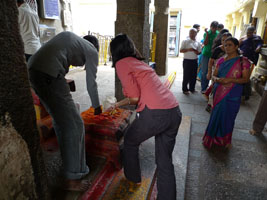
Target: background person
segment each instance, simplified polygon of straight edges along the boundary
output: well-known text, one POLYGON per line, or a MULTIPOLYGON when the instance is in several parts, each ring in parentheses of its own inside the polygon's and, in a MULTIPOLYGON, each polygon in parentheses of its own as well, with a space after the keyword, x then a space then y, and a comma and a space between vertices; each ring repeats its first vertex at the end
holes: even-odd
MULTIPOLYGON (((202 35, 201 37, 199 33, 200 31, 200 25, 198 24, 194 24, 192 28, 195 28, 197 31, 196 41, 197 41, 201 44, 201 48, 203 48, 203 40, 202 35)), ((200 81, 201 77, 201 69, 200 65, 201 67, 201 62, 202 54, 199 54, 198 57, 198 66, 197 73, 197 77, 196 79, 200 81)))
POLYGON ((208 31, 206 27, 204 37, 204 43, 203 41, 204 47, 202 53, 201 70, 202 70, 201 83, 201 90, 204 94, 209 84, 209 80, 207 79, 208 67, 209 60, 211 56, 212 52, 212 47, 214 39, 217 37, 218 33, 217 29, 218 23, 217 21, 213 21, 210 26, 210 30, 208 31))
POLYGON ((224 47, 224 42, 228 37, 232 37, 231 33, 227 32, 224 32, 220 37, 220 42, 218 42, 219 45, 214 48, 212 52, 211 58, 209 59, 208 70, 207 79, 210 80, 211 80, 212 73, 213 67, 216 62, 216 60, 217 60, 225 54, 224 47))
POLYGON ((263 44, 263 41, 260 36, 256 35, 255 32, 255 27, 251 26, 247 29, 246 35, 239 40, 240 44, 240 48, 242 55, 243 55, 253 62, 256 66, 258 61, 260 51, 263 44))
POLYGON ((39 18, 36 12, 23 0, 17 0, 18 12, 19 12, 18 19, 19 26, 20 32, 24 45, 24 50, 26 61, 38 50, 41 46, 39 35, 40 35, 39 26, 39 18))
POLYGON ((200 25, 198 24, 194 24, 193 27, 194 28, 198 31, 196 32, 199 33, 200 29, 200 25))
POLYGON ((267 114, 266 110, 267 106, 267 82, 266 82, 263 94, 261 100, 261 101, 258 108, 255 118, 253 122, 253 127, 250 131, 250 135, 251 134, 253 135, 262 133, 263 130, 265 126, 267 119, 267 114))
POLYGON ((217 30, 220 32, 223 28, 224 30, 224 26, 221 22, 220 24, 218 24, 217 30))
POLYGON ((137 105, 137 116, 125 134, 124 139, 123 158, 124 174, 127 179, 135 183, 141 183, 141 172, 138 155, 139 145, 146 140, 155 136, 155 153, 157 168, 157 187, 158 189, 157 200, 176 200, 176 185, 174 169, 172 162, 172 153, 174 148, 176 135, 181 121, 181 113, 177 101, 175 97, 168 88, 164 86, 155 72, 152 68, 142 61, 140 54, 136 51, 135 46, 131 39, 126 34, 119 34, 111 41, 110 46, 113 64, 116 68, 116 72, 122 84, 124 95, 127 97, 115 104, 114 108, 129 104, 137 105))
POLYGON ((184 53, 183 66, 183 76, 182 89, 184 94, 189 94, 189 91, 193 93, 195 92, 195 87, 197 74, 198 62, 198 56, 201 52, 202 48, 201 49, 201 44, 197 41, 196 40, 197 31, 195 28, 191 28, 189 32, 189 37, 188 37, 184 40, 182 42, 180 50, 181 53, 184 53), (188 83, 189 85, 189 90, 188 87, 188 83))
POLYGON ((197 80, 201 81, 202 72, 201 69, 202 58, 203 44, 204 40, 203 39, 199 42, 201 43, 202 50, 200 54, 198 56, 198 65, 197 76, 197 80))
POLYGON ((225 40, 224 46, 226 55, 218 60, 213 76, 214 85, 213 106, 209 122, 202 140, 205 147, 210 148, 214 145, 222 146, 227 148, 231 147, 232 134, 235 122, 235 119, 239 110, 241 102, 241 98, 243 86, 242 84, 248 81, 249 77, 249 71, 250 63, 248 59, 244 57, 240 57, 238 52, 239 44, 238 39, 230 37, 225 40))
MULTIPOLYGON (((85 151, 84 126, 83 122, 70 93, 70 88, 66 81, 65 76, 68 73, 70 65, 79 66, 85 65, 87 87, 88 93, 91 99, 92 105, 95 109, 95 114, 101 114, 101 109, 99 103, 98 91, 97 88, 96 77, 98 61, 98 54, 97 50, 92 43, 70 32, 61 32, 42 46, 29 60, 28 64, 30 81, 33 88, 44 106, 53 119, 53 124, 60 148, 64 169, 63 174, 66 180, 65 179, 64 189, 78 191, 83 191, 87 189, 89 185, 89 181, 83 181, 82 178, 89 173, 89 169, 86 164, 85 151)), ((90 35, 89 39, 95 37, 90 35)))
POLYGON ((216 38, 214 40, 212 46, 212 54, 214 50, 214 49, 222 44, 221 41, 221 37, 222 39, 223 34, 229 32, 229 30, 227 29, 222 29, 218 34, 216 38))
MULTIPOLYGON (((253 62, 255 65, 256 67, 259 57, 259 53, 263 44, 261 37, 255 34, 254 35, 255 29, 255 27, 251 26, 247 29, 246 35, 239 40, 240 44, 240 50, 242 55, 243 55, 253 62)), ((251 83, 250 81, 244 85, 243 94, 244 97, 245 95, 245 100, 249 100, 249 98, 251 95, 251 83)))
POLYGON ((197 30, 196 41, 199 41, 197 42, 201 43, 202 38, 199 33, 200 31, 200 25, 198 24, 194 24, 192 28, 195 28, 197 30))

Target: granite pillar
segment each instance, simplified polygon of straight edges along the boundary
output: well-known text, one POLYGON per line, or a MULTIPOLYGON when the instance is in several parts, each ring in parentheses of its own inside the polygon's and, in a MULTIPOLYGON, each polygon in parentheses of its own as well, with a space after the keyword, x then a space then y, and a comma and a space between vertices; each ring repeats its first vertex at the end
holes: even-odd
MULTIPOLYGON (((148 62, 149 58, 149 43, 150 39, 149 20, 149 6, 150 0, 127 0, 129 1, 121 0, 117 0, 117 18, 115 24, 115 35, 120 33, 124 33, 131 37, 135 44, 137 49, 138 49, 145 59, 145 62, 148 62)), ((118 101, 124 98, 122 91, 122 86, 116 74, 115 77, 115 95, 118 101)))
POLYGON ((50 199, 46 175, 45 167, 40 146, 40 139, 36 124, 36 120, 32 97, 31 95, 26 64, 25 62, 23 42, 19 33, 18 16, 18 10, 16 5, 16 1, 4 0, 0 0, 0 42, 1 46, 0 51, 0 136, 0 166, 1 170, 0 185, 0 199, 50 199))
POLYGON ((155 0, 154 4, 155 8, 153 31, 154 32, 155 32, 157 36, 156 45, 156 53, 155 57, 156 67, 156 73, 159 75, 166 75, 167 71, 168 63, 167 51, 168 47, 168 29, 169 9, 169 0, 155 0))

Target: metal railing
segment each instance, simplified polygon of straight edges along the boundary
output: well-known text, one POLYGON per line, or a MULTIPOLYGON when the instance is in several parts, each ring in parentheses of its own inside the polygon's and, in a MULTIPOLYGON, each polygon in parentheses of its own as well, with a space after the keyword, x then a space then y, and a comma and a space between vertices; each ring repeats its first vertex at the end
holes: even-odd
POLYGON ((107 63, 110 59, 109 45, 111 41, 112 37, 113 36, 105 36, 101 35, 98 33, 91 33, 91 35, 93 35, 98 38, 99 44, 99 65, 106 65, 107 63))
POLYGON ((156 33, 152 32, 150 34, 150 39, 151 37, 150 42, 150 60, 151 62, 155 62, 156 47, 156 41, 157 37, 156 33))
MULTIPOLYGON (((110 54, 109 47, 111 40, 114 37, 110 36, 104 36, 97 33, 92 32, 91 34, 89 31, 89 34, 94 36, 97 37, 97 38, 99 42, 99 65, 106 65, 108 61, 110 61, 111 56, 110 54)), ((156 33, 152 32, 150 34, 150 60, 151 62, 155 62, 156 48, 156 43, 157 37, 156 33)))

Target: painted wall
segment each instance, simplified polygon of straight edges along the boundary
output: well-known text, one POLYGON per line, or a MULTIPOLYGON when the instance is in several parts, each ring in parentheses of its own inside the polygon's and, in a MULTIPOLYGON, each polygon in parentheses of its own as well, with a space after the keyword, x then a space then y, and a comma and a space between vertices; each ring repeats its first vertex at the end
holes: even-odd
MULTIPOLYGON (((200 0, 202 1, 188 0, 184 1, 180 0, 170 0, 170 8, 177 8, 182 11, 181 24, 181 31, 180 42, 186 38, 189 34, 189 29, 192 28, 193 24, 199 24, 201 25, 201 29, 197 36, 201 39, 203 38, 205 28, 209 28, 212 21, 217 21, 221 23, 225 24, 226 16, 230 9, 231 10, 233 6, 228 6, 233 4, 232 0, 200 0)), ((182 55, 184 54, 179 54, 182 55)))
POLYGON ((236 4, 236 6, 235 10, 227 15, 227 27, 230 31, 231 30, 232 35, 234 32, 234 26, 236 26, 236 28, 235 37, 239 38, 245 34, 243 30, 244 26, 245 25, 250 23, 250 18, 251 14, 254 17, 258 18, 257 25, 257 31, 256 29, 257 34, 263 37, 266 18, 267 8, 267 3, 262 1, 263 0, 246 0, 248 1, 243 1, 238 4, 236 4))
POLYGON ((46 19, 42 17, 41 12, 41 7, 39 3, 39 10, 38 10, 40 21, 39 23, 42 24, 52 27, 56 29, 56 34, 57 34, 63 31, 71 31, 73 30, 72 26, 72 22, 71 9, 72 0, 59 0, 59 11, 60 15, 59 19, 46 19), (65 14, 64 16, 64 11, 65 13, 67 12, 69 13, 68 17, 69 17, 68 21, 65 14))
MULTIPOLYGON (((227 26, 229 30, 231 30, 232 35, 234 32, 234 28, 236 25, 235 37, 238 39, 244 35, 246 34, 246 32, 244 28, 244 25, 251 25, 250 18, 250 16, 257 18, 256 34, 261 36, 263 38, 264 35, 265 25, 267 18, 267 2, 263 2, 263 0, 253 0, 239 1, 237 0, 236 6, 234 11, 227 14, 227 26), (239 23, 234 23, 238 20, 238 16, 240 16, 241 21, 240 19, 239 23)), ((259 61, 257 66, 252 74, 252 76, 256 70, 257 72, 257 67, 260 65, 262 58, 261 54, 259 60, 259 61)))
POLYGON ((99 33, 102 35, 114 35, 114 27, 116 19, 116 0, 72 0, 72 12, 73 26, 73 30, 76 34, 81 35, 89 34, 88 33, 88 31, 92 32, 99 33))

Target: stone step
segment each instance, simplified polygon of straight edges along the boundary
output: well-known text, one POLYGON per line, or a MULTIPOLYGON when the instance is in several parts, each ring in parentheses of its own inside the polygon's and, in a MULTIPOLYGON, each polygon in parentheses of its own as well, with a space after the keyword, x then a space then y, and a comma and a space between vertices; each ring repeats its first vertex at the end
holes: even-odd
POLYGON ((176 180, 177 196, 177 200, 183 200, 185 196, 185 191, 186 179, 188 162, 189 148, 190 141, 191 123, 192 120, 190 116, 185 116, 182 118, 182 122, 179 129, 178 134, 176 138, 176 144, 173 153, 173 162, 175 169, 176 180))

